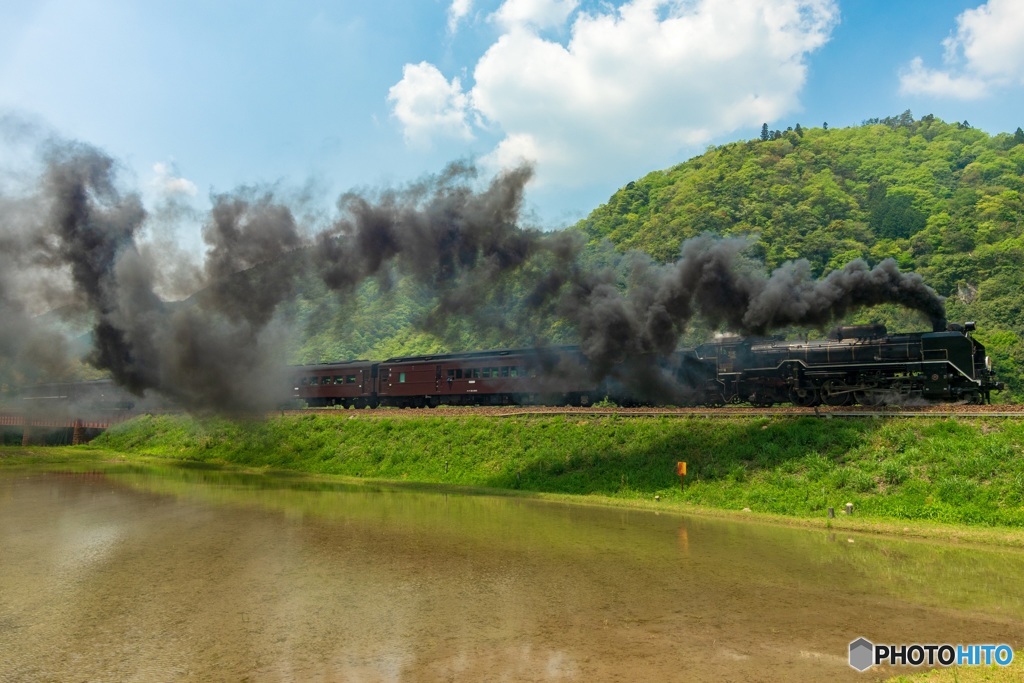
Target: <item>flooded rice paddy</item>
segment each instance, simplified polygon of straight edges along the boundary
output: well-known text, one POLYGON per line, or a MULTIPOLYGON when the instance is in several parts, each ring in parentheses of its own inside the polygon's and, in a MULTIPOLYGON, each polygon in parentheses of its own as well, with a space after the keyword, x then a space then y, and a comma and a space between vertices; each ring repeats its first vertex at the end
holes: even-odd
POLYGON ((1017 649, 1024 639, 1024 553, 956 547, 626 510, 573 506, 520 498, 473 495, 420 487, 393 488, 184 468, 144 469, 121 466, 99 474, 0 473, 0 681, 402 681, 871 680, 897 673, 886 669, 859 675, 847 665, 848 643, 861 635, 875 642, 1009 643, 1017 649))

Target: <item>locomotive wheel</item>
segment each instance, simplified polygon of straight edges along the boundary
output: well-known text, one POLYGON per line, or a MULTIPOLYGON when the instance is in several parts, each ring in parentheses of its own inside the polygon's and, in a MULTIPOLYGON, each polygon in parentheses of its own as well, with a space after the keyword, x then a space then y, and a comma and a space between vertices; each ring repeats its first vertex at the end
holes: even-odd
POLYGON ((877 390, 869 390, 867 391, 859 391, 855 392, 854 397, 859 404, 870 407, 876 407, 882 405, 885 400, 883 393, 877 390))
POLYGON ((705 407, 712 408, 718 408, 724 406, 726 403, 724 396, 719 393, 714 393, 707 396, 703 404, 705 407))
POLYGON ((802 386, 800 387, 793 387, 790 392, 790 399, 793 404, 802 407, 810 407, 820 404, 820 399, 817 388, 812 386, 802 386))
POLYGON ((890 388, 892 393, 887 398, 887 403, 894 404, 901 404, 909 400, 912 396, 912 386, 910 382, 899 380, 892 383, 890 388))
POLYGON ((826 405, 838 407, 848 405, 852 398, 852 392, 846 384, 837 380, 827 380, 821 388, 821 399, 826 405))

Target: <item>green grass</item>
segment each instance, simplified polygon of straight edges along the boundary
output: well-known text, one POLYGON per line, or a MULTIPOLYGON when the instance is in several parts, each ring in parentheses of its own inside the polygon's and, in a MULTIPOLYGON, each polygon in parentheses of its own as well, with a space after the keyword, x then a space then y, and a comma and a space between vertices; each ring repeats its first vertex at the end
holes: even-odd
POLYGON ((797 517, 823 517, 829 506, 841 517, 844 503, 853 502, 856 516, 893 521, 914 520, 973 526, 1021 527, 1024 523, 1024 424, 1011 419, 825 419, 805 417, 751 418, 632 418, 584 416, 482 417, 368 417, 344 411, 336 415, 300 415, 248 422, 167 417, 144 417, 109 430, 90 446, 121 452, 196 461, 369 478, 463 485, 624 499, 661 499, 727 510, 743 510, 797 517), (676 461, 688 462, 688 473, 681 485, 676 473, 676 461))
POLYGON ((1002 667, 996 665, 940 668, 912 674, 900 675, 887 679, 886 683, 1014 683, 1024 680, 1024 664, 1018 652, 1010 666, 1002 667))

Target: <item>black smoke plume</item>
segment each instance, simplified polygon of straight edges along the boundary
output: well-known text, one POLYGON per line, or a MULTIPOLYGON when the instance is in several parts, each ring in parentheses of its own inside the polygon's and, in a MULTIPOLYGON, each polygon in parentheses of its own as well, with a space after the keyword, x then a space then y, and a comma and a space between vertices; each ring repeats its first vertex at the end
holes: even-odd
MULTIPOLYGON (((87 362, 136 395, 155 392, 190 410, 234 412, 259 410, 285 385, 283 351, 271 318, 299 267, 281 258, 301 243, 289 208, 278 204, 266 195, 243 190, 231 197, 214 197, 214 207, 203 233, 208 249, 201 294, 187 304, 171 304, 158 297, 156 275, 162 254, 140 248, 139 237, 148 218, 138 194, 119 189, 116 162, 98 149, 78 143, 50 140, 44 143, 42 168, 35 187, 17 196, 2 197, 1 204, 32 207, 18 212, 18 220, 4 221, 3 241, 15 247, 5 258, 6 282, 41 270, 65 275, 70 285, 61 300, 48 302, 66 315, 86 314, 92 321, 87 362), (225 277, 268 260, 283 263, 286 275, 272 277, 282 268, 269 268, 258 281, 225 277)), ((35 291, 1 289, 3 310, 24 312, 35 291)), ((57 380, 68 359, 50 358, 40 372, 24 375, 57 380)), ((21 343, 1 345, 19 353, 4 360, 22 364, 33 361, 25 352, 31 337, 23 335, 21 343)), ((60 348, 60 340, 53 335, 51 348, 60 348)))
MULTIPOLYGON (((532 284, 522 303, 531 312, 559 315, 576 330, 582 350, 599 374, 613 373, 626 362, 633 377, 653 377, 656 360, 672 352, 696 315, 715 327, 753 335, 792 325, 822 326, 860 307, 893 301, 924 313, 938 326, 944 317, 942 300, 914 274, 901 273, 891 260, 871 268, 859 260, 816 281, 806 261, 790 262, 769 275, 744 255, 748 241, 704 236, 685 242, 677 262, 662 266, 639 254, 626 254, 628 276, 623 284, 613 270, 587 267, 578 233, 542 231, 522 226, 523 195, 532 172, 527 166, 502 173, 477 190, 474 167, 462 162, 406 188, 344 194, 337 202, 337 216, 320 232, 299 224, 293 204, 272 189, 248 188, 214 196, 202 233, 206 248, 205 264, 195 270, 198 293, 186 302, 170 303, 158 296, 161 259, 175 256, 139 244, 148 217, 138 194, 120 188, 115 160, 84 144, 49 140, 44 146, 42 169, 33 188, 1 194, 0 311, 17 321, 29 321, 30 298, 39 294, 11 284, 41 274, 64 276, 69 285, 49 295, 48 306, 92 317, 90 363, 136 394, 157 393, 192 411, 246 412, 269 408, 287 394, 282 326, 277 318, 282 304, 293 296, 297 278, 315 272, 330 289, 345 297, 368 278, 386 279, 392 271, 411 276, 436 296, 435 316, 479 315, 484 303, 514 290, 504 287, 511 276, 529 274, 532 284)), ((0 353, 6 363, 44 363, 56 374, 62 360, 30 357, 39 328, 26 322, 23 330, 0 333, 0 353)), ((501 325, 499 320, 478 319, 478 324, 501 325)))
POLYGON ((741 239, 722 239, 704 235, 684 242, 678 262, 660 267, 642 255, 634 254, 629 285, 624 293, 614 282, 589 275, 577 277, 564 301, 567 314, 578 323, 585 352, 592 358, 600 358, 612 364, 638 354, 667 354, 674 350, 682 333, 695 315, 700 315, 710 326, 744 334, 760 335, 790 325, 821 327, 861 307, 894 302, 927 315, 935 330, 945 327, 945 314, 943 300, 914 273, 901 273, 891 258, 871 268, 860 258, 821 279, 813 279, 808 261, 788 262, 769 275, 742 255, 750 243, 741 239))
POLYGON ((576 323, 583 351, 601 374, 616 373, 635 390, 660 399, 679 395, 679 388, 659 386, 659 374, 652 369, 657 361, 674 351, 691 321, 699 315, 711 328, 757 336, 787 326, 822 327, 858 308, 884 303, 897 303, 927 315, 934 329, 945 329, 944 301, 914 273, 901 273, 891 258, 871 268, 860 258, 818 280, 812 278, 809 263, 803 260, 784 264, 769 275, 742 254, 751 245, 747 239, 724 239, 705 235, 684 242, 679 260, 670 265, 656 265, 644 254, 630 253, 628 286, 621 288, 610 274, 576 273, 566 278, 560 304, 564 315, 576 323))

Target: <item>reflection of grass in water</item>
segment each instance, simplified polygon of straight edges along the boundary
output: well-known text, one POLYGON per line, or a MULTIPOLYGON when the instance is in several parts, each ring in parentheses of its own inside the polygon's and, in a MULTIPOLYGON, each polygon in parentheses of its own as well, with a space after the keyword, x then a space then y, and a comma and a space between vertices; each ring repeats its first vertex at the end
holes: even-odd
POLYGON ((901 419, 733 418, 695 419, 570 416, 506 418, 464 417, 366 418, 351 410, 336 414, 292 416, 258 422, 203 421, 175 417, 143 418, 111 430, 95 442, 102 447, 205 463, 227 462, 269 469, 576 494, 597 494, 621 498, 663 498, 727 509, 744 508, 786 515, 823 516, 826 508, 854 502, 859 515, 974 525, 1024 526, 1024 424, 1000 419, 949 420, 930 418, 901 419), (675 462, 689 462, 683 491, 675 474, 675 462))
MULTIPOLYGON (((96 443, 114 449, 207 462, 230 462, 249 466, 421 482, 643 499, 660 495, 665 502, 682 501, 708 506, 824 518, 825 508, 854 502, 858 518, 927 520, 960 524, 1021 526, 1024 522, 1024 459, 1018 457, 1024 438, 1024 424, 996 419, 957 422, 932 418, 835 420, 804 418, 746 419, 632 419, 580 416, 501 419, 474 417, 360 418, 339 410, 339 416, 308 415, 257 422, 196 421, 185 418, 145 418, 111 431, 96 443), (687 460, 689 472, 682 491, 674 471, 676 460, 687 460)), ((867 542, 846 545, 844 537, 804 556, 825 567, 824 576, 842 576, 855 585, 882 587, 892 595, 910 595, 927 604, 998 609, 1019 616, 1024 610, 1015 588, 1022 579, 1018 555, 976 554, 963 548, 867 542)), ((473 518, 480 538, 505 533, 503 515, 473 518)), ((406 501, 398 514, 411 528, 422 528, 415 506, 406 501)), ((535 531, 557 548, 559 534, 541 527, 535 531)), ((331 509, 309 510, 309 501, 298 503, 304 514, 336 515, 331 509)), ((605 539, 588 539, 597 548, 608 547, 605 539)), ((785 570, 802 573, 801 560, 785 570)))
POLYGON ((409 490, 420 487, 353 484, 318 478, 282 478, 246 472, 198 470, 157 464, 153 467, 117 468, 110 478, 135 488, 207 504, 258 508, 281 513, 290 518, 315 518, 373 530, 386 526, 387 531, 438 544, 474 544, 499 553, 534 553, 620 557, 623 562, 655 567, 679 564, 679 543, 665 543, 667 531, 673 538, 685 533, 689 549, 746 578, 745 582, 775 586, 793 583, 817 585, 826 591, 835 586, 872 595, 883 594, 929 606, 983 611, 1012 618, 1024 618, 1024 604, 1016 587, 1024 581, 1024 559, 1019 552, 980 550, 944 545, 859 537, 851 544, 846 534, 831 534, 691 518, 653 517, 644 512, 540 505, 518 498, 472 495, 436 487, 424 491, 409 490), (628 523, 628 539, 620 530, 628 523), (631 523, 643 515, 641 524, 631 523))
POLYGON ((101 462, 102 450, 78 450, 57 452, 60 470, 81 470, 106 472, 110 479, 140 490, 208 505, 256 508, 295 518, 319 519, 348 528, 377 529, 384 522, 389 532, 446 546, 472 544, 499 553, 534 553, 616 557, 627 563, 652 567, 677 566, 680 560, 680 537, 686 535, 688 552, 698 552, 715 566, 726 566, 747 583, 770 586, 791 584, 818 585, 825 592, 837 585, 869 595, 881 594, 930 606, 975 610, 1021 619, 1024 611, 1018 588, 1024 581, 1024 562, 1019 552, 995 551, 857 536, 851 544, 846 533, 833 534, 672 516, 653 517, 647 512, 539 504, 524 498, 475 495, 462 488, 411 483, 396 486, 345 482, 293 472, 283 477, 219 466, 210 467, 160 458, 108 463, 101 462), (627 524, 631 530, 627 538, 619 529, 627 524), (630 523, 643 515, 643 524, 630 523))
POLYGON ((917 542, 895 542, 858 536, 853 544, 848 543, 848 534, 837 534, 834 546, 836 552, 819 556, 826 574, 847 581, 847 587, 886 585, 893 594, 899 596, 913 596, 913 600, 937 607, 947 606, 959 609, 986 608, 1017 619, 1024 618, 1024 599, 1018 587, 1024 576, 1024 557, 1018 552, 988 552, 942 544, 929 544, 917 542))
POLYGON ((223 463, 189 460, 184 460, 182 461, 176 461, 171 465, 174 467, 193 470, 213 470, 218 471, 223 470, 224 466, 223 463))

